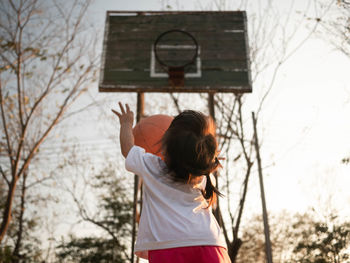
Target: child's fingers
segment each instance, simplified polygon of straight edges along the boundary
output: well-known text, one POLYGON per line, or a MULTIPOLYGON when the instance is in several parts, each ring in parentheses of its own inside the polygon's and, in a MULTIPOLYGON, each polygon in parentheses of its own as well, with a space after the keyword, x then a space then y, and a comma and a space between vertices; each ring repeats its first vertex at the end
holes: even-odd
POLYGON ((122 114, 125 114, 125 111, 123 106, 121 102, 119 102, 119 106, 122 114))
POLYGON ((128 114, 130 111, 131 111, 129 105, 128 104, 124 104, 126 105, 126 110, 128 114))
POLYGON ((118 112, 112 109, 112 112, 118 116, 120 119, 121 115, 119 112, 118 112))

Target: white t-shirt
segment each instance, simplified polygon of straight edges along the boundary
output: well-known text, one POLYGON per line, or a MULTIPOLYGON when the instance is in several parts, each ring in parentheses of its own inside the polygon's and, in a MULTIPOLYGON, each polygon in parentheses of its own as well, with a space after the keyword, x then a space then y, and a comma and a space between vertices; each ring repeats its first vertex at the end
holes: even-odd
POLYGON ((140 257, 144 258, 148 258, 148 250, 164 249, 168 248, 194 246, 206 245, 226 247, 225 241, 220 228, 210 208, 206 209, 208 205, 206 201, 203 197, 200 190, 204 187, 206 182, 205 177, 199 185, 195 186, 187 184, 182 184, 173 182, 166 173, 166 165, 159 157, 145 152, 143 148, 134 145, 127 155, 125 166, 127 170, 140 176, 143 180, 143 204, 139 227, 137 240, 135 246, 135 254, 140 257))

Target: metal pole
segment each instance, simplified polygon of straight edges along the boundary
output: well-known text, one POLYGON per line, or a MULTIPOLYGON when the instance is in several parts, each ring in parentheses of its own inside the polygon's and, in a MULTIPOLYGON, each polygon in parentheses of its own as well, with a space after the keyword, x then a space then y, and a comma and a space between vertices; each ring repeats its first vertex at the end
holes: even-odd
MULTIPOLYGON (((137 207, 138 201, 139 184, 141 183, 138 176, 135 173, 134 178, 134 188, 133 209, 133 213, 132 234, 132 240, 131 249, 132 247, 131 256, 131 263, 134 263, 134 248, 136 236, 137 207)), ((144 93, 137 93, 137 110, 136 121, 139 122, 144 113, 144 93)))
POLYGON ((269 228, 267 211, 266 206, 265 195, 264 188, 262 171, 261 164, 260 152, 259 147, 257 131, 256 127, 257 123, 254 112, 252 112, 252 116, 254 131, 254 141, 257 158, 258 170, 260 186, 261 199, 262 203, 263 220, 264 224, 265 240, 266 258, 268 263, 272 263, 272 252, 270 239, 269 228))
MULTIPOLYGON (((215 102, 214 97, 215 93, 211 93, 208 93, 208 105, 210 117, 211 117, 215 125, 215 102)), ((213 210, 213 213, 217 221, 222 228, 223 223, 220 211, 219 201, 219 198, 217 198, 216 205, 216 209, 213 210)), ((215 172, 214 174, 216 182, 216 186, 218 189, 218 172, 215 172)))
POLYGON ((208 101, 209 113, 215 123, 215 108, 214 93, 208 93, 208 101))

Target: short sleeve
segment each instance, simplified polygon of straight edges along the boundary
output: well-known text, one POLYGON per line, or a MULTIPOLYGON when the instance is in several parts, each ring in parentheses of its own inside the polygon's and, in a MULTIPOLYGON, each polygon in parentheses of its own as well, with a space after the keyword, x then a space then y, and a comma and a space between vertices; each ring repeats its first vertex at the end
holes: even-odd
POLYGON ((138 175, 144 178, 145 177, 150 177, 148 176, 154 177, 158 175, 161 171, 161 168, 160 163, 161 159, 157 156, 149 153, 146 153, 144 149, 138 146, 133 146, 130 150, 126 158, 125 164, 125 168, 129 171, 138 175))

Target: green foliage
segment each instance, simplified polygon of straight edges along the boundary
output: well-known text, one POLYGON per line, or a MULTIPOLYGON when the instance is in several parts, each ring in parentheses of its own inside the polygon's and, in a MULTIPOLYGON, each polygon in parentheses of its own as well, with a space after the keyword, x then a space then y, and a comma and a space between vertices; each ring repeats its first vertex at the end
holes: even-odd
POLYGON ((42 260, 42 251, 39 247, 40 243, 37 239, 33 238, 26 238, 23 243, 20 250, 20 254, 18 255, 14 255, 14 246, 12 245, 4 245, 0 246, 0 262, 3 263, 12 262, 10 263, 17 262, 35 263, 43 261, 42 260))
POLYGON ((5 247, 0 247, 0 262, 7 263, 12 262, 12 260, 13 260, 11 247, 7 246, 3 246, 5 247))
POLYGON ((346 157, 348 158, 343 158, 342 161, 343 164, 350 164, 350 157, 346 157))
POLYGON ((89 237, 83 238, 77 238, 71 235, 71 240, 65 244, 64 242, 57 248, 61 250, 57 255, 64 262, 79 262, 83 263, 94 262, 125 262, 125 257, 116 249, 117 245, 112 239, 98 238, 89 237))
MULTIPOLYGON (((350 222, 338 222, 336 216, 332 216, 326 221, 316 220, 312 213, 300 214, 291 214, 283 212, 279 214, 270 214, 269 219, 270 233, 274 263, 350 263, 350 222)), ((266 262, 264 233, 262 216, 255 216, 249 220, 247 224, 243 226, 242 233, 242 237, 243 243, 237 258, 236 263, 253 263, 266 262)))
POLYGON ((95 177, 91 187, 99 192, 98 197, 98 205, 99 211, 93 217, 89 217, 85 214, 82 214, 82 219, 97 226, 107 234, 99 237, 85 237, 81 238, 74 236, 70 236, 69 242, 62 241, 58 247, 56 255, 60 262, 125 262, 129 260, 128 256, 129 252, 128 245, 130 241, 132 218, 132 203, 129 192, 125 186, 125 180, 115 177, 111 168, 107 168, 102 173, 95 177))
POLYGON ((350 223, 348 222, 340 224, 327 224, 323 222, 314 222, 312 226, 302 234, 307 235, 309 239, 301 240, 295 248, 294 251, 297 256, 294 262, 309 263, 329 263, 346 262, 350 262, 350 256, 349 252, 350 242, 350 223))
MULTIPOLYGON (((270 239, 272 247, 272 251, 274 262, 284 262, 288 260, 292 254, 293 248, 297 245, 297 241, 303 231, 308 228, 311 218, 309 215, 291 214, 283 211, 278 214, 269 214, 270 239)), ((243 243, 239 251, 236 263, 249 263, 266 262, 264 229, 262 215, 255 215, 246 224, 242 226, 242 237, 243 243)))
MULTIPOLYGON (((19 229, 19 224, 11 224, 9 228, 7 234, 7 238, 3 242, 0 247, 0 262, 21 262, 32 263, 41 262, 42 258, 42 254, 41 243, 39 239, 33 234, 35 230, 39 227, 39 218, 34 216, 29 218, 25 217, 23 220, 22 230, 19 229), (14 254, 15 248, 15 244, 17 241, 19 231, 23 232, 22 233, 22 239, 19 250, 17 255, 14 254)), ((12 216, 17 220, 19 212, 19 209, 13 209, 12 216)), ((0 213, 2 213, 2 209, 0 209, 0 213)))
MULTIPOLYGON (((13 220, 17 224, 10 224, 7 233, 6 237, 0 246, 0 262, 40 262, 42 257, 42 251, 40 247, 41 244, 38 238, 35 237, 34 232, 40 227, 39 218, 33 213, 30 217, 26 212, 23 218, 22 226, 20 227, 19 222, 20 206, 16 206, 12 211, 12 216, 13 220), (20 231, 22 236, 21 241, 17 255, 14 255, 15 247, 18 240, 18 235, 20 231)), ((7 187, 4 182, 0 180, 0 214, 2 214, 5 207, 6 195, 7 194, 5 190, 7 187)), ((28 200, 26 204, 31 206, 32 201, 28 200)), ((20 202, 19 198, 16 198, 15 203, 20 202)), ((34 198, 38 198, 37 194, 34 198)))

